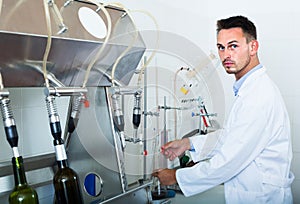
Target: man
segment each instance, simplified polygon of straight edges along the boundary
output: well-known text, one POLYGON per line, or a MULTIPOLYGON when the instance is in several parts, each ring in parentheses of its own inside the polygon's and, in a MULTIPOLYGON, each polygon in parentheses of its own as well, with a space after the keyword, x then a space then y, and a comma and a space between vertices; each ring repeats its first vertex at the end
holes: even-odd
POLYGON ((260 63, 257 53, 259 45, 257 40, 256 29, 255 25, 244 16, 236 16, 217 21, 217 44, 219 56, 227 73, 235 75, 234 91, 236 98, 224 128, 215 132, 174 141, 168 143, 161 147, 164 155, 173 160, 189 149, 194 162, 201 161, 192 167, 179 169, 161 169, 154 172, 153 176, 158 177, 162 185, 178 184, 185 196, 190 196, 205 191, 218 185, 224 183, 226 203, 273 203, 293 203, 292 195, 290 186, 294 178, 290 170, 292 155, 289 118, 282 98, 278 89, 267 75, 266 70, 260 63))

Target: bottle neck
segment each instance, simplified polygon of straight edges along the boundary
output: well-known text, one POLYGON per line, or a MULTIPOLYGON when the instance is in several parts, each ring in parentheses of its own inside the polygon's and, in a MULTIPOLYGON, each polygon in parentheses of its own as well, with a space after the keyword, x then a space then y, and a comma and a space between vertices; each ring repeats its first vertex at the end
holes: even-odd
POLYGON ((27 184, 25 172, 24 167, 23 160, 22 156, 18 156, 20 157, 13 157, 12 160, 13 170, 14 174, 15 184, 16 186, 21 185, 25 185, 27 184))
POLYGON ((62 161, 57 160, 57 164, 59 169, 62 169, 68 167, 68 161, 66 160, 60 160, 62 161))
POLYGON ((54 144, 56 156, 56 159, 59 169, 68 167, 67 157, 65 147, 62 139, 58 139, 60 140, 54 140, 54 144))

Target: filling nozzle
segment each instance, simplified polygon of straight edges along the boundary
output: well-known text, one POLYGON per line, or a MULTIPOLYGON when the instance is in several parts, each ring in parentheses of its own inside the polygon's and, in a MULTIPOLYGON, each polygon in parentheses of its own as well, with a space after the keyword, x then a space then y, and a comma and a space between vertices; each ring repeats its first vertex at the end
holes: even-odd
POLYGON ((70 115, 68 126, 68 132, 71 133, 75 130, 78 122, 81 108, 83 103, 85 102, 86 98, 84 95, 80 95, 80 96, 73 97, 72 106, 72 111, 70 115))
POLYGON ((61 139, 61 135, 62 133, 60 121, 55 101, 55 97, 51 95, 50 95, 46 97, 46 102, 48 113, 50 125, 51 133, 55 140, 57 140, 61 139))
POLYGON ((138 92, 134 94, 134 99, 133 116, 133 121, 132 119, 134 129, 133 142, 138 142, 138 128, 140 124, 141 118, 141 93, 138 92))
POLYGON ((78 96, 73 96, 72 99, 72 108, 70 116, 68 122, 68 127, 67 136, 65 136, 66 149, 68 147, 71 136, 72 132, 73 133, 77 126, 79 118, 80 112, 82 105, 86 100, 86 99, 85 95, 82 95, 78 96))
POLYGON ((122 148, 124 149, 126 147, 125 138, 124 129, 125 125, 124 121, 124 117, 120 104, 120 95, 118 94, 114 94, 110 97, 112 97, 112 99, 113 115, 113 120, 116 127, 120 134, 121 144, 122 142, 122 148))
POLYGON ((7 140, 11 147, 13 152, 14 157, 18 157, 20 156, 18 150, 18 139, 19 139, 17 130, 16 125, 11 107, 10 105, 9 92, 8 90, 4 89, 4 86, 1 71, 0 73, 0 107, 2 115, 3 123, 7 140))
POLYGON ((1 96, 0 104, 3 121, 4 126, 7 140, 12 148, 14 148, 18 146, 18 135, 16 126, 12 111, 10 105, 10 99, 7 97, 3 97, 1 96))
POLYGON ((85 93, 87 93, 87 88, 79 87, 48 87, 44 89, 44 93, 46 97, 46 102, 48 113, 50 124, 50 126, 51 132, 55 140, 61 139, 62 137, 62 133, 60 121, 55 101, 55 97, 58 96, 71 96, 73 101, 72 102, 72 111, 70 114, 70 116, 67 127, 68 127, 68 130, 66 131, 67 135, 65 135, 63 139, 67 141, 66 146, 67 146, 70 139, 70 135, 75 129, 76 128, 82 103, 87 102, 86 96, 85 93))

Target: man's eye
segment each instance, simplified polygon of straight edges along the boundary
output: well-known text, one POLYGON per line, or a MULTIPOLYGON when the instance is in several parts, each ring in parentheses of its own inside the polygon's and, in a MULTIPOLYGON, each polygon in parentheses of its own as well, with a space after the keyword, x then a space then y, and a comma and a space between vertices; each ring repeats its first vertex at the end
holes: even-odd
POLYGON ((221 52, 222 51, 226 48, 223 46, 218 46, 218 48, 221 52))
POLYGON ((234 49, 238 47, 238 46, 234 44, 229 47, 233 49, 234 49))

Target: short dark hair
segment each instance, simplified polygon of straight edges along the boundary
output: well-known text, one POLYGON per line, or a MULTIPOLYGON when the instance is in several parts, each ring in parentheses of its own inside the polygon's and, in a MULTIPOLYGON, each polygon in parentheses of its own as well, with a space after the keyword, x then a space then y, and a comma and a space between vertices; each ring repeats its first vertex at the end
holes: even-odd
POLYGON ((254 39, 256 40, 257 39, 257 35, 256 28, 253 22, 252 22, 247 18, 243 16, 234 16, 224 19, 218 20, 217 23, 217 33, 218 33, 223 29, 237 28, 241 28, 243 31, 247 40, 247 42, 249 42, 254 39))

